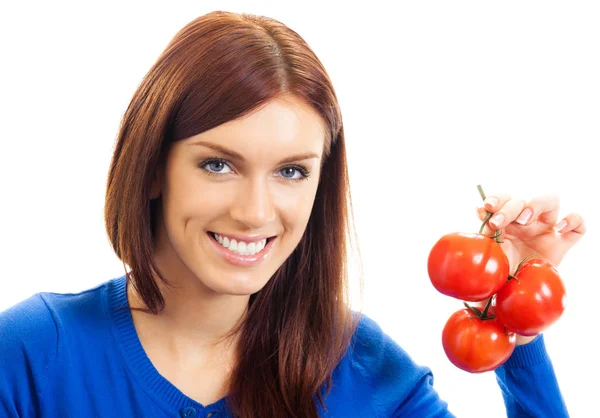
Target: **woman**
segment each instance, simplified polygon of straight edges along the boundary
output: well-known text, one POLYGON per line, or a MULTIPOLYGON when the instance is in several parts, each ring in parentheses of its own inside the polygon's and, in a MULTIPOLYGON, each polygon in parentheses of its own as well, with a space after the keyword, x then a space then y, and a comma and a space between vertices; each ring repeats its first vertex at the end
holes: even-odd
MULTIPOLYGON (((108 178, 105 210, 107 231, 115 251, 129 273, 80 294, 38 294, 0 314, 0 412, 6 417, 227 417, 343 417, 366 416, 451 417, 446 404, 433 389, 430 369, 418 365, 369 318, 353 314, 347 305, 346 252, 349 193, 342 120, 334 90, 325 69, 301 37, 280 23, 266 18, 217 12, 198 18, 180 30, 138 88, 123 119, 108 178)), ((484 208, 496 214, 489 221, 491 230, 505 229, 504 249, 513 266, 534 249, 557 265, 585 230, 580 215, 569 215, 554 233, 559 202, 545 197, 525 203, 507 196, 489 197, 484 208)), ((542 336, 518 339, 519 347, 497 373, 509 416, 567 416, 542 336)))

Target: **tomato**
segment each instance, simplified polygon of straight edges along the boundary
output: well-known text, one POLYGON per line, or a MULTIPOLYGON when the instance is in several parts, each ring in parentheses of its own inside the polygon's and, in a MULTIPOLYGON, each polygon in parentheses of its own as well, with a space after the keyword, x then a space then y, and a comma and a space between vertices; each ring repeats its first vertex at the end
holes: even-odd
POLYGON ((428 273, 433 286, 441 293, 461 300, 474 302, 489 298, 494 294, 505 284, 509 274, 509 261, 498 243, 492 238, 482 234, 466 233, 450 233, 439 239, 430 252, 428 259, 428 273))
POLYGON ((515 274, 516 279, 512 279, 497 293, 495 310, 498 320, 515 333, 526 336, 531 336, 539 334, 556 321, 562 314, 566 305, 566 294, 564 285, 557 271, 551 263, 540 259, 530 259, 522 264, 515 274))
POLYGON ((442 342, 444 350, 449 360, 456 366, 465 371, 473 373, 480 373, 496 369, 506 361, 514 351, 516 340, 516 334, 507 331, 496 319, 482 319, 469 309, 462 309, 451 315, 442 331, 442 342))

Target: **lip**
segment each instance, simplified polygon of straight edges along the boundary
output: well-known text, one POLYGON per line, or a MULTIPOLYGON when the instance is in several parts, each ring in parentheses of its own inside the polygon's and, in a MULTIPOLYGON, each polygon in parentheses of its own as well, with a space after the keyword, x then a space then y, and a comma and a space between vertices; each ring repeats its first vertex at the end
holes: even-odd
MULTIPOLYGON (((260 252, 253 255, 244 255, 235 253, 227 249, 217 242, 212 232, 207 232, 208 237, 216 251, 224 260, 233 265, 244 267, 251 267, 259 264, 265 260, 269 255, 276 237, 269 239, 265 246, 260 252)), ((236 236, 226 235, 227 236, 237 240, 236 236)), ((264 239, 257 236, 256 240, 264 239)), ((244 242, 253 242, 251 239, 244 242)), ((244 241, 245 240, 240 237, 240 240, 244 241)))
POLYGON ((210 231, 208 234, 212 236, 213 232, 219 235, 224 237, 228 237, 230 240, 234 239, 238 242, 242 241, 248 243, 261 241, 261 240, 275 237, 275 235, 269 235, 271 236, 263 235, 246 235, 246 236, 231 234, 226 234, 213 231, 210 231))

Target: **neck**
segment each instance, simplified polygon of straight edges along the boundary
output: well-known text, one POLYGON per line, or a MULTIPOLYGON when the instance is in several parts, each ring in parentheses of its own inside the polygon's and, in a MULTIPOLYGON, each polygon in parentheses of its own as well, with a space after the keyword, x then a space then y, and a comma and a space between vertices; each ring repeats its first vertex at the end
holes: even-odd
MULTIPOLYGON (((216 293, 202 284, 191 272, 175 271, 157 258, 157 265, 168 281, 169 286, 157 278, 155 280, 165 300, 165 308, 156 315, 135 313, 137 317, 145 317, 144 321, 151 321, 155 335, 172 342, 181 342, 186 341, 192 343, 196 346, 216 346, 226 339, 243 318, 247 310, 250 295, 225 295, 216 293)), ((131 308, 147 308, 134 288, 130 286, 127 290, 131 308)))
MULTIPOLYGON (((249 296, 221 295, 216 295, 195 286, 181 285, 170 280, 172 286, 168 286, 157 279, 158 284, 165 301, 165 307, 159 314, 154 316, 153 321, 157 331, 174 337, 181 336, 188 340, 194 340, 203 344, 215 345, 227 337, 236 326, 243 318, 248 307, 249 296)), ((145 306, 141 298, 131 286, 127 291, 131 307, 144 309, 145 306)))

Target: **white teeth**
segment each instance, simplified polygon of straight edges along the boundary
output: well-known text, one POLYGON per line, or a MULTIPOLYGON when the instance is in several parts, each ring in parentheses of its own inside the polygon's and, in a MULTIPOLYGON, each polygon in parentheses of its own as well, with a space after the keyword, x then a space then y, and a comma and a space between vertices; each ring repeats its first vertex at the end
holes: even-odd
POLYGON ((241 241, 238 242, 234 239, 229 240, 229 238, 214 234, 216 240, 223 246, 229 250, 236 253, 244 255, 253 255, 261 251, 266 245, 266 239, 255 242, 248 243, 241 241))

